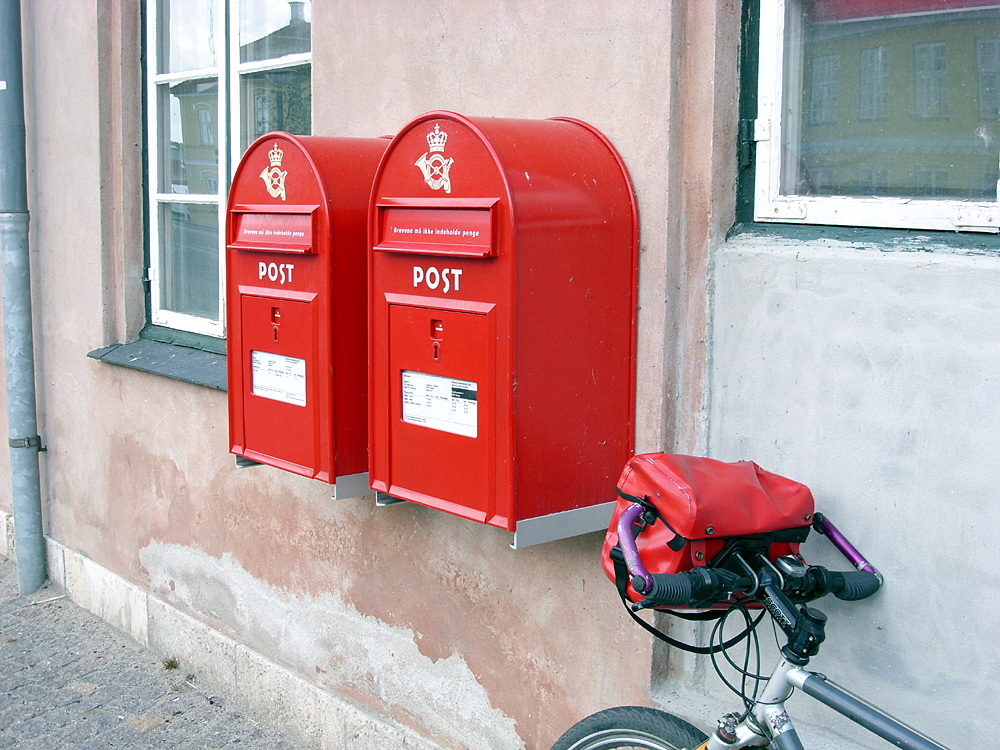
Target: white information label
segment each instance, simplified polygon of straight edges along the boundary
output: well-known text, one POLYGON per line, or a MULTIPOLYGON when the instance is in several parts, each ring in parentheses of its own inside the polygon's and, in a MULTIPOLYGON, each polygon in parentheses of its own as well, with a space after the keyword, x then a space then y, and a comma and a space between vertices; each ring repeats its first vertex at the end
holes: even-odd
POLYGON ((252 394, 258 396, 300 406, 306 406, 306 360, 258 351, 251 351, 252 387, 252 394))
POLYGON ((411 371, 402 371, 402 421, 473 438, 477 437, 478 425, 477 383, 411 371))

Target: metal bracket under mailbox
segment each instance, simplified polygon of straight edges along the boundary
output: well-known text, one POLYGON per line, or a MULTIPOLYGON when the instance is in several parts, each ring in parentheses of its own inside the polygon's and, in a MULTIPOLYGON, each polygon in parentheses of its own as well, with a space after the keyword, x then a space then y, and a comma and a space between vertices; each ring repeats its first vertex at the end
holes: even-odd
MULTIPOLYGON (((613 501, 592 506, 560 512, 517 522, 511 546, 513 550, 599 531, 607 530, 617 502, 613 501)), ((386 507, 408 501, 380 492, 376 492, 376 507, 386 507)))
POLYGON ((616 502, 613 501, 524 520, 517 522, 511 549, 517 549, 567 538, 601 530, 607 530, 611 519, 616 502))
POLYGON ((364 495, 369 495, 372 493, 369 482, 369 476, 367 472, 363 472, 354 474, 341 476, 337 476, 333 489, 332 499, 336 500, 345 498, 360 497, 364 495))
POLYGON ((376 491, 376 507, 386 507, 405 502, 407 501, 403 499, 394 497, 384 492, 376 491))

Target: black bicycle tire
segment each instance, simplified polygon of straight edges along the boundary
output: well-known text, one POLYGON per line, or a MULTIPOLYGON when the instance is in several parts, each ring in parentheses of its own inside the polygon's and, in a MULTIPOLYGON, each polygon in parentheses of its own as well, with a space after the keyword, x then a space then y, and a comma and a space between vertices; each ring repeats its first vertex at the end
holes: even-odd
POLYGON ((629 748, 637 748, 641 750, 693 750, 706 740, 707 736, 695 727, 679 718, 668 713, 647 707, 633 706, 623 706, 604 710, 584 718, 564 733, 553 745, 551 750, 611 750, 629 748))

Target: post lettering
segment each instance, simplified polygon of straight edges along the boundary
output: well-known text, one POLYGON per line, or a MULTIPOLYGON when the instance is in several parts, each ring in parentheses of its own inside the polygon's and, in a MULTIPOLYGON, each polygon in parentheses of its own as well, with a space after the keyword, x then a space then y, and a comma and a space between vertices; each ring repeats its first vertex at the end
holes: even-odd
POLYGON ((262 281, 265 277, 272 282, 279 282, 281 286, 287 283, 292 283, 292 277, 294 264, 288 263, 278 264, 274 262, 268 263, 261 261, 258 265, 258 279, 262 281))
POLYGON ((462 269, 445 268, 440 270, 433 266, 426 269, 420 266, 413 266, 413 288, 417 287, 422 283, 426 285, 428 289, 435 290, 440 286, 445 294, 453 290, 458 292, 460 288, 460 278, 463 273, 462 269))

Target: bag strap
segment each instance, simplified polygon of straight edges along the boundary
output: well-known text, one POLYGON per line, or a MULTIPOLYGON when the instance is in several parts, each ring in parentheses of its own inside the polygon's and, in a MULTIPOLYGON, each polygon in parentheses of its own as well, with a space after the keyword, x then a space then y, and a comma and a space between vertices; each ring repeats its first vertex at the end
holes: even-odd
MULTIPOLYGON (((613 563, 615 574, 615 583, 626 610, 635 621, 648 632, 670 645, 688 652, 703 655, 717 653, 738 643, 747 635, 747 631, 736 636, 725 644, 703 647, 694 646, 672 638, 639 617, 631 608, 627 593, 628 578, 627 569, 620 549, 617 545, 611 550, 610 557, 613 563)), ((705 620, 718 619, 724 613, 703 613, 687 615, 666 611, 666 613, 687 619, 698 620, 705 620)))
POLYGON ((653 503, 649 501, 648 496, 640 497, 625 493, 620 488, 616 487, 616 493, 622 498, 634 503, 641 505, 645 511, 651 513, 665 525, 670 531, 674 533, 674 538, 666 545, 672 550, 676 552, 682 550, 689 540, 679 534, 662 515, 653 503))
MULTIPOLYGON (((669 645, 690 653, 705 655, 718 653, 737 644, 750 634, 749 628, 724 643, 706 647, 700 647, 685 643, 672 638, 639 617, 633 610, 627 594, 628 578, 627 569, 620 547, 616 545, 610 552, 609 556, 613 563, 615 574, 615 584, 624 606, 630 617, 648 632, 669 645)), ((699 621, 719 619, 725 612, 685 613, 680 613, 667 610, 657 610, 682 619, 699 621)))

